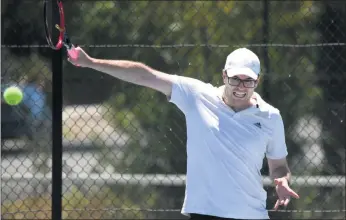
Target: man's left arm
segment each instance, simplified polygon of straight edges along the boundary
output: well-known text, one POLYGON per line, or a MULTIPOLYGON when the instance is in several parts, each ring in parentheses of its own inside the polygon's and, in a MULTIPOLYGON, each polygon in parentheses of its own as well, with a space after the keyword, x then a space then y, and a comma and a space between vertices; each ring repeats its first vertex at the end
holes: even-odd
POLYGON ((284 124, 281 116, 279 112, 272 115, 273 123, 272 131, 272 135, 271 139, 267 145, 266 156, 270 170, 271 177, 276 177, 274 178, 283 177, 286 175, 289 175, 290 172, 288 167, 286 158, 288 154, 285 138, 285 133, 284 124))
POLYGON ((299 195, 295 192, 289 187, 289 183, 291 178, 291 172, 288 165, 286 158, 288 154, 287 148, 285 140, 285 134, 283 121, 281 117, 280 112, 273 117, 276 117, 275 125, 273 128, 273 135, 271 140, 267 147, 266 157, 267 157, 268 164, 270 176, 273 180, 276 186, 276 191, 278 195, 278 199, 275 204, 274 209, 275 210, 281 205, 287 206, 290 200, 291 195, 292 196, 299 199, 299 195))
POLYGON ((291 173, 287 162, 286 157, 282 159, 267 159, 268 162, 269 172, 271 179, 274 180, 278 178, 284 178, 289 182, 291 178, 291 173))

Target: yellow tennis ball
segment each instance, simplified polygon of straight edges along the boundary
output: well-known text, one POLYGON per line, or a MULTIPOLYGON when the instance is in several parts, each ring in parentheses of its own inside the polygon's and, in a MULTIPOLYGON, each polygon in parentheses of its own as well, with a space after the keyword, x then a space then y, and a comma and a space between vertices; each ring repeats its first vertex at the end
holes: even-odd
POLYGON ((12 105, 17 105, 21 102, 23 98, 23 95, 22 90, 15 86, 12 86, 6 89, 5 90, 3 95, 4 99, 5 100, 7 104, 12 105))

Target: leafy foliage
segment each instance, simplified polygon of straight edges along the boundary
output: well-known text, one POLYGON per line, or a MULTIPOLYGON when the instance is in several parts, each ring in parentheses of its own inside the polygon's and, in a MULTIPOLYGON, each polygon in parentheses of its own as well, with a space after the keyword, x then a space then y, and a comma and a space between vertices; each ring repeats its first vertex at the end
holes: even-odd
MULTIPOLYGON (((317 44, 321 42, 343 40, 341 31, 338 39, 330 39, 326 37, 337 32, 337 28, 329 29, 331 21, 330 16, 336 14, 337 7, 329 7, 317 1, 308 1, 270 2, 269 23, 263 21, 263 3, 258 1, 162 1, 66 1, 65 8, 68 30, 74 43, 81 45, 91 56, 107 59, 126 59, 140 61, 154 68, 168 73, 189 76, 217 85, 222 85, 221 72, 226 57, 233 49, 251 44, 251 49, 264 59, 265 48, 269 51, 269 63, 263 62, 262 73, 262 83, 257 91, 261 94, 265 94, 267 101, 280 109, 285 123, 290 161, 299 161, 291 166, 292 171, 301 170, 299 158, 308 142, 298 138, 297 126, 302 119, 312 117, 322 118, 325 131, 320 135, 324 137, 326 155, 334 155, 334 152, 342 152, 344 124, 328 132, 329 117, 324 116, 331 110, 327 107, 331 96, 340 102, 344 102, 344 93, 339 94, 340 84, 330 93, 332 85, 328 80, 320 83, 321 79, 331 70, 340 77, 345 77, 345 68, 333 63, 332 60, 344 52, 333 47, 297 47, 301 44, 317 44), (287 44, 291 46, 255 46, 263 42, 263 25, 269 25, 269 44, 287 44), (175 45, 186 44, 186 47, 120 47, 115 45, 175 45), (326 7, 330 12, 323 17, 326 7), (330 60, 325 62, 325 54, 330 60)), ((131 135, 131 141, 128 142, 120 160, 114 159, 120 157, 105 153, 100 160, 101 166, 111 166, 118 172, 151 173, 185 173, 186 158, 185 149, 186 136, 185 120, 183 114, 164 96, 150 89, 123 82, 89 69, 75 68, 64 61, 64 87, 66 103, 79 104, 103 103, 108 111, 104 113, 104 118, 111 122, 113 126, 131 135)), ((3 19, 3 44, 45 44, 41 15, 42 7, 38 4, 27 0, 16 4, 4 0, 2 13, 3 19), (31 11, 30 19, 23 11, 31 11)), ((5 48, 7 58, 2 58, 7 64, 2 66, 2 75, 15 81, 28 74, 49 75, 46 68, 41 68, 49 56, 49 50, 42 48, 29 48, 23 49, 5 48), (36 69, 26 68, 29 61, 36 69)), ((324 172, 331 166, 336 173, 342 172, 333 161, 334 156, 327 156, 324 172)), ((175 197, 174 193, 162 190, 155 196, 175 197)), ((306 196, 307 202, 297 202, 297 207, 302 209, 312 203, 306 196)), ((321 174, 321 166, 305 172, 321 174)), ((269 173, 265 164, 263 174, 269 173)), ((156 199, 151 205, 159 205, 156 199)), ((345 15, 344 10, 339 13, 345 15)), ((268 205, 272 202, 269 198, 268 205)))

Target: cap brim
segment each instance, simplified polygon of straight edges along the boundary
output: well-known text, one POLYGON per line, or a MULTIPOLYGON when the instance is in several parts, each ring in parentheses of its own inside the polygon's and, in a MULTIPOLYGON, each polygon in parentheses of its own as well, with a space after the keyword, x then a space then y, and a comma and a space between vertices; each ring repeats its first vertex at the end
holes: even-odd
POLYGON ((255 80, 259 79, 258 78, 258 74, 257 74, 252 70, 249 68, 233 68, 229 69, 226 69, 227 76, 229 77, 233 77, 239 75, 245 75, 255 80))

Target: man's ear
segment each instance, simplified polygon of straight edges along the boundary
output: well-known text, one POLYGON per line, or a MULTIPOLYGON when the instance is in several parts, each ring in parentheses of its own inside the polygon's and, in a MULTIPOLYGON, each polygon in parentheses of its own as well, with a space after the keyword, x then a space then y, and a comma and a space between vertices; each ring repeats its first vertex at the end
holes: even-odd
POLYGON ((223 82, 226 83, 227 81, 227 74, 225 70, 223 70, 222 73, 223 82))
POLYGON ((262 79, 261 75, 259 75, 257 80, 256 81, 256 88, 261 82, 261 77, 262 79))
POLYGON ((261 81, 262 76, 261 78, 261 76, 263 75, 259 74, 257 81, 258 85, 261 81))

